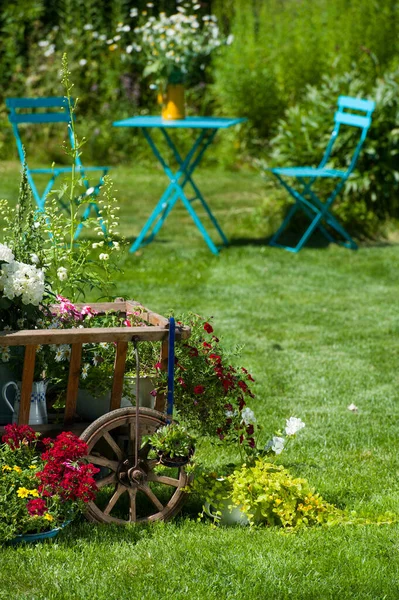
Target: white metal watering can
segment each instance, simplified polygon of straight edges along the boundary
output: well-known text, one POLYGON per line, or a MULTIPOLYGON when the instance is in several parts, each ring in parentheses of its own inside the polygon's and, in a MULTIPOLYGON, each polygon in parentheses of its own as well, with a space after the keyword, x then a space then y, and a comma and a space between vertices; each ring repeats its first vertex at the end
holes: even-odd
MULTIPOLYGON (((46 399, 47 382, 43 381, 36 382, 33 382, 30 403, 29 424, 34 425, 47 424, 48 422, 46 399)), ((20 400, 21 382, 8 381, 2 388, 2 395, 5 402, 12 412, 12 423, 16 423, 18 419, 20 404, 20 400), (10 387, 15 388, 15 397, 13 406, 7 396, 7 392, 10 387)))

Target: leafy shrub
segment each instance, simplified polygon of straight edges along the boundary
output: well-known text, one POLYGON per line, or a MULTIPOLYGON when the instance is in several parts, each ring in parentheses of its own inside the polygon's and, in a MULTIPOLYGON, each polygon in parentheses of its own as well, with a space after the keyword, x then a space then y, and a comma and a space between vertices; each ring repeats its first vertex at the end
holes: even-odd
MULTIPOLYGON (((397 161, 399 146, 399 68, 379 79, 371 91, 367 93, 364 80, 352 73, 347 73, 341 76, 324 77, 321 87, 308 86, 305 97, 300 103, 288 109, 284 119, 279 122, 277 134, 271 141, 270 164, 282 166, 293 165, 309 165, 316 166, 321 160, 333 127, 333 115, 336 109, 337 98, 340 94, 362 97, 369 97, 377 102, 370 129, 354 172, 346 185, 343 193, 338 199, 335 205, 338 216, 355 233, 372 236, 378 227, 378 223, 390 217, 399 217, 399 206, 398 193, 399 172, 397 161)), ((347 169, 352 157, 355 146, 359 138, 359 132, 356 128, 342 126, 328 166, 347 169)), ((321 193, 326 194, 331 187, 331 182, 326 181, 318 185, 321 193)))
POLYGON ((216 473, 202 474, 195 478, 190 489, 196 493, 215 510, 216 517, 225 509, 227 499, 230 511, 237 506, 247 516, 251 525, 257 524, 290 528, 318 525, 334 520, 342 519, 341 512, 334 506, 325 502, 321 496, 317 494, 305 479, 295 478, 282 466, 270 463, 259 457, 254 464, 244 464, 235 468, 233 472, 225 477, 220 477, 216 473))

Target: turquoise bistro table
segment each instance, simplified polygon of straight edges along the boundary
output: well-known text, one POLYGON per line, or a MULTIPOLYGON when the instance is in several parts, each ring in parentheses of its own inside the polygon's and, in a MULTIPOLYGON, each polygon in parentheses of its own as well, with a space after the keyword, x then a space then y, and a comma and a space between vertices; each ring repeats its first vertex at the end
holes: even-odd
POLYGON ((117 127, 132 127, 141 129, 156 158, 157 158, 169 180, 169 184, 154 209, 135 241, 130 248, 130 252, 135 252, 142 246, 152 241, 161 228, 164 222, 176 203, 180 199, 188 211, 212 253, 218 254, 219 249, 212 240, 192 205, 194 200, 198 200, 201 204, 218 234, 224 247, 229 243, 220 226, 193 179, 193 173, 200 162, 206 150, 210 145, 219 129, 225 129, 247 120, 242 118, 188 117, 183 120, 164 120, 159 116, 137 116, 112 123, 117 127), (185 158, 182 157, 167 130, 170 129, 187 129, 198 130, 198 134, 185 158), (171 149, 179 168, 174 172, 168 164, 157 147, 151 135, 152 129, 159 129, 162 133, 168 146, 171 149), (189 182, 194 192, 194 197, 188 197, 185 192, 185 187, 189 182))

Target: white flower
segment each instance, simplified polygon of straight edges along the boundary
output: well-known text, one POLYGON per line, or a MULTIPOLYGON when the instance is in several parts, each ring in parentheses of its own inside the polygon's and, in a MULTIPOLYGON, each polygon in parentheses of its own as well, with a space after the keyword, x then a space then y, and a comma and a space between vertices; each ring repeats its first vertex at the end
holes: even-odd
POLYGON ((88 31, 93 29, 93 25, 91 24, 85 24, 83 27, 84 30, 88 31))
POLYGON ((231 34, 227 37, 226 42, 226 44, 229 45, 231 45, 234 40, 234 36, 235 35, 231 34))
POLYGON ((109 254, 103 253, 102 252, 99 256, 99 259, 102 260, 107 261, 109 258, 109 254))
POLYGON ((88 372, 90 367, 91 366, 87 363, 83 365, 82 372, 82 378, 85 379, 87 378, 88 374, 88 372))
POLYGON ((130 17, 133 18, 137 16, 138 14, 138 9, 136 8, 132 8, 130 11, 130 17))
POLYGON ((265 448, 266 450, 270 448, 277 455, 281 453, 282 452, 284 448, 285 442, 284 438, 276 436, 274 436, 267 444, 265 448))
POLYGON ((100 356, 98 355, 94 355, 93 360, 93 365, 96 366, 99 364, 100 360, 100 356))
POLYGON ((92 193, 96 190, 95 189, 94 187, 90 187, 86 190, 85 195, 90 196, 88 195, 94 194, 92 193))
POLYGON ((229 418, 233 418, 235 413, 233 412, 235 411, 226 410, 225 413, 226 417, 229 418))
POLYGON ((0 261, 4 261, 8 263, 12 262, 14 259, 14 255, 12 251, 10 250, 6 244, 0 244, 0 261))
POLYGON ((354 404, 353 403, 351 404, 346 408, 352 412, 356 412, 358 411, 358 407, 354 404))
POLYGON ((33 264, 37 264, 41 261, 40 260, 37 254, 33 253, 30 255, 31 261, 33 264))
POLYGON ((87 60, 85 59, 80 59, 79 61, 79 65, 81 66, 85 66, 87 64, 87 60))
POLYGON ((245 424, 246 425, 255 424, 256 422, 256 418, 254 413, 249 407, 245 407, 242 411, 241 414, 242 420, 245 424))
POLYGON ((68 273, 66 268, 64 267, 59 267, 57 271, 57 276, 60 281, 65 281, 68 277, 68 273))
POLYGON ((286 422, 285 432, 287 436, 291 436, 294 435, 300 430, 305 427, 305 423, 299 418, 294 417, 290 417, 290 419, 287 419, 286 422))
POLYGON ((1 265, 0 280, 0 291, 3 291, 4 296, 11 300, 17 297, 21 297, 22 303, 26 305, 31 304, 37 307, 42 300, 45 287, 44 274, 43 270, 39 269, 33 265, 29 265, 14 261, 9 264, 5 263, 1 265))
POLYGON ((129 54, 133 51, 133 47, 132 45, 128 45, 126 48, 126 53, 129 54))
POLYGON ((104 348, 108 348, 109 344, 106 342, 102 342, 98 345, 100 345, 100 347, 104 348))
POLYGON ((38 46, 43 48, 48 46, 50 42, 47 40, 42 40, 38 42, 38 46))
POLYGON ((121 249, 120 248, 120 246, 118 242, 114 241, 113 242, 113 247, 117 250, 121 249))

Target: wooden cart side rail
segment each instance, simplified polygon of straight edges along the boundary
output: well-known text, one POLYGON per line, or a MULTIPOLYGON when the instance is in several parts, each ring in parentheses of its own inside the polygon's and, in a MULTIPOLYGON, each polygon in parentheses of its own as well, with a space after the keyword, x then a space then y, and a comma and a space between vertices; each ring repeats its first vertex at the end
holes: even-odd
POLYGON ((126 304, 127 312, 134 312, 140 309, 140 316, 146 321, 152 325, 157 326, 163 326, 165 327, 169 325, 169 321, 167 318, 160 315, 150 310, 139 303, 135 301, 127 301, 126 304))
MULTIPOLYGON (((0 331, 0 346, 18 346, 37 345, 60 344, 114 342, 129 342, 135 339, 138 341, 161 341, 168 338, 168 330, 163 327, 154 326, 150 328, 144 327, 91 328, 74 329, 30 330, 23 330, 15 332, 8 332, 0 331)), ((190 330, 186 327, 182 333, 176 330, 176 338, 185 339, 189 336, 190 330)))

